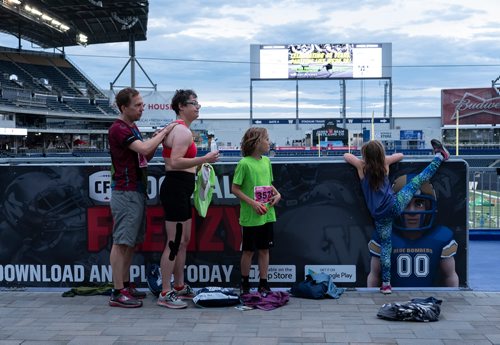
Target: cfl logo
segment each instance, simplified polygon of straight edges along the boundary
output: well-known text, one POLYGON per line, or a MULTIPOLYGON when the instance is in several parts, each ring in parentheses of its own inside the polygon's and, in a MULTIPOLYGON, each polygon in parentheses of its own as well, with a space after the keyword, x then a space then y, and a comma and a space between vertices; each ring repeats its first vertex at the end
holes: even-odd
POLYGON ((110 171, 99 171, 89 176, 89 197, 95 201, 104 202, 109 202, 111 198, 111 175, 110 171))
MULTIPOLYGON (((104 202, 109 202, 111 199, 111 175, 110 171, 99 171, 94 173, 89 176, 89 197, 95 201, 104 202)), ((155 199, 159 193, 159 189, 165 177, 161 176, 158 180, 152 176, 148 176, 148 188, 147 192, 149 200, 155 199)))

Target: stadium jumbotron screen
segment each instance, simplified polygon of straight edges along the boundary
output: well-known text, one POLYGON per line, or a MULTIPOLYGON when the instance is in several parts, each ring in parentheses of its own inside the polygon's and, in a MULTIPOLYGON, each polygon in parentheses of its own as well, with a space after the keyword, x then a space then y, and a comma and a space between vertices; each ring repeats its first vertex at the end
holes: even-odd
POLYGON ((390 78, 392 61, 392 43, 378 43, 374 44, 360 43, 332 44, 327 42, 326 44, 301 44, 279 45, 251 45, 250 53, 251 59, 251 80, 268 79, 354 79, 377 78, 390 78))

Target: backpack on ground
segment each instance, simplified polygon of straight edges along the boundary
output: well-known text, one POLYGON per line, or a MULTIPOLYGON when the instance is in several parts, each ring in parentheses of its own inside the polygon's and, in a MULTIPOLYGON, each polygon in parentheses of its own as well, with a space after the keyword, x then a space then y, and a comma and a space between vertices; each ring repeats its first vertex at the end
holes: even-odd
POLYGON ((426 298, 416 298, 406 302, 397 302, 384 304, 379 310, 377 314, 378 317, 383 319, 397 321, 408 321, 431 322, 438 321, 440 313, 440 306, 443 300, 439 300, 433 297, 426 298))
POLYGON ((326 273, 315 273, 310 271, 310 274, 306 275, 306 279, 304 281, 295 283, 291 288, 290 293, 295 297, 307 298, 312 299, 320 299, 328 297, 337 299, 341 296, 346 289, 336 287, 331 276, 326 273))
POLYGON ((151 292, 154 296, 158 297, 162 290, 162 279, 160 270, 160 266, 157 264, 152 264, 147 267, 146 272, 146 279, 148 287, 151 292))
POLYGON ((198 290, 193 298, 193 302, 196 306, 203 307, 224 307, 237 305, 242 303, 241 302, 239 295, 235 293, 232 289, 220 287, 205 287, 198 290))

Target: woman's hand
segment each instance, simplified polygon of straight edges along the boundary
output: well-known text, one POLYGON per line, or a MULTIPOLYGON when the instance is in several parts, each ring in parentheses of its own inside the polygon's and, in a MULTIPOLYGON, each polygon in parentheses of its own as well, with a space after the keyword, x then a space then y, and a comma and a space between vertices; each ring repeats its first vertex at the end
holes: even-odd
POLYGON ((214 163, 218 161, 220 156, 220 154, 218 150, 217 151, 213 151, 208 153, 204 156, 204 161, 207 163, 214 163))

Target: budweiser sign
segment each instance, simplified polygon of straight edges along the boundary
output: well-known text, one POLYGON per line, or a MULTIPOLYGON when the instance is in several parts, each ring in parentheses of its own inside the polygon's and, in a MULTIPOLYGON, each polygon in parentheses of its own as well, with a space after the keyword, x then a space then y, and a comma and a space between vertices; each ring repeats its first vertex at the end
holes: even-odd
POLYGON ((452 125, 457 123, 457 113, 459 124, 500 124, 500 96, 494 88, 478 88, 474 89, 454 89, 442 90, 442 125, 452 125))

